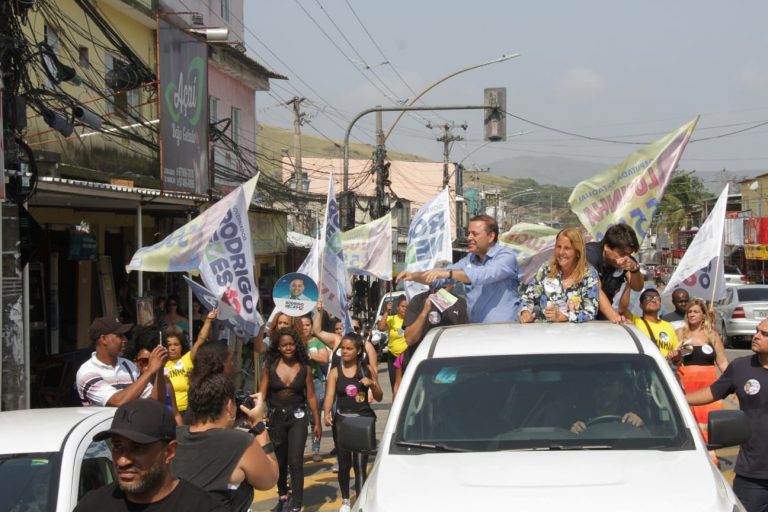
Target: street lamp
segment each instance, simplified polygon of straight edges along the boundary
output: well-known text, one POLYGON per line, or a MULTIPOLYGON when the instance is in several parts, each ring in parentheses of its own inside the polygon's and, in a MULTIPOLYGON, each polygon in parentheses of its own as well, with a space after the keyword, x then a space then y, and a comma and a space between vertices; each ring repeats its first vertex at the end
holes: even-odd
MULTIPOLYGON (((429 91, 438 85, 453 77, 468 71, 493 64, 503 62, 522 55, 519 53, 515 53, 511 55, 502 55, 502 57, 486 62, 461 69, 450 74, 434 82, 422 91, 409 102, 408 102, 406 106, 411 106, 429 91)), ((390 127, 384 137, 384 142, 385 142, 406 111, 401 111, 390 127)))

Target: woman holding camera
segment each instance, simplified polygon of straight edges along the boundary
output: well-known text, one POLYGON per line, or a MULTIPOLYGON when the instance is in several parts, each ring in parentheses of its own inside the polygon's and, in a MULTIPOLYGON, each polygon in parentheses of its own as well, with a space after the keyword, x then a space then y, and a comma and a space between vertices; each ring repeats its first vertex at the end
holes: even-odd
POLYGON ((197 354, 199 362, 192 371, 189 395, 189 407, 194 416, 194 425, 177 427, 177 451, 171 466, 174 476, 189 481, 202 488, 233 511, 247 511, 253 502, 253 489, 267 490, 273 487, 277 479, 278 465, 263 419, 264 413, 264 403, 259 395, 254 395, 255 401, 253 408, 249 408, 244 405, 237 406, 234 383, 227 371, 229 352, 224 344, 212 342, 197 354), (238 410, 245 416, 251 428, 248 432, 234 428, 238 410))
POLYGON ((307 436, 308 424, 307 405, 314 420, 313 432, 315 440, 319 440, 321 436, 320 420, 312 378, 309 355, 306 347, 294 329, 280 329, 272 341, 266 354, 265 370, 262 375, 259 389, 260 395, 265 397, 269 407, 270 436, 274 443, 279 467, 279 475, 277 483, 279 498, 276 510, 282 512, 300 510, 302 506, 304 477, 303 468, 303 454, 307 436), (289 505, 288 484, 287 477, 290 470, 292 497, 289 505))

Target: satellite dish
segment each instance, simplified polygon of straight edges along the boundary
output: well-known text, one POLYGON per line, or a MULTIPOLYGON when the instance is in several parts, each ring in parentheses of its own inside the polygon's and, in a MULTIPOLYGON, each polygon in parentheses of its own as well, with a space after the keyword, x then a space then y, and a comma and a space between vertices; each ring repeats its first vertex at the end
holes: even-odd
POLYGON ((759 183, 758 181, 754 181, 749 185, 749 189, 752 191, 754 191, 758 189, 759 187, 759 183))

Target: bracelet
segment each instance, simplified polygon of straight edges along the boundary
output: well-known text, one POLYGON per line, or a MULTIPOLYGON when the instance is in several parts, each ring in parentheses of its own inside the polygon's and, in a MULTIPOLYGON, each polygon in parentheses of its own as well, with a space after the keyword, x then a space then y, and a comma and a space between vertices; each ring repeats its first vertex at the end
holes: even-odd
POLYGON ((449 276, 448 278, 452 280, 453 278, 452 270, 448 270, 449 276))
POLYGON ((266 455, 267 455, 274 452, 275 451, 273 443, 271 441, 261 446, 262 449, 266 455))

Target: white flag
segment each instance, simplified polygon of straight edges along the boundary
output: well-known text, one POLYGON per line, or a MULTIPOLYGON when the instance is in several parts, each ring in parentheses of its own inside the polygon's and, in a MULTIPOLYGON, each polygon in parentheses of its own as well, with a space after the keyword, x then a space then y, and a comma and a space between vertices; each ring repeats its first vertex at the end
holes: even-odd
POLYGON ((203 252, 214 234, 232 205, 237 201, 241 194, 245 194, 247 203, 250 203, 259 176, 258 174, 246 182, 239 186, 200 215, 175 231, 161 241, 151 246, 139 248, 133 256, 126 268, 127 273, 133 270, 160 272, 197 271, 203 260, 203 252))
POLYGON ((728 192, 728 186, 726 186, 714 207, 694 238, 667 284, 662 295, 668 295, 678 288, 682 288, 688 291, 691 297, 696 297, 712 301, 722 299, 725 295, 725 285, 723 263, 723 252, 725 217, 728 192), (714 290, 716 296, 712 296, 714 290))
POLYGON ((237 332, 241 336, 255 336, 261 324, 256 306, 258 301, 258 288, 255 283, 253 247, 248 212, 255 185, 255 181, 251 187, 239 187, 226 198, 232 198, 229 202, 229 207, 205 248, 199 271, 207 289, 218 298, 255 330, 251 332, 237 332))
POLYGON ((369 223, 356 227, 341 234, 345 266, 350 273, 361 275, 367 275, 387 281, 392 280, 392 233, 391 212, 384 216, 369 223))
MULTIPOLYGON (((441 262, 452 263, 450 208, 448 189, 447 187, 433 199, 420 208, 410 225, 405 259, 407 271, 412 272, 424 271, 434 268, 441 262)), ((405 287, 406 293, 409 299, 421 292, 427 290, 428 286, 412 281, 405 281, 405 287)))
POLYGON ((320 273, 318 283, 325 310, 342 320, 343 328, 343 333, 353 332, 346 294, 346 285, 347 277, 344 262, 338 206, 335 195, 333 177, 334 172, 330 171, 325 219, 321 239, 322 255, 320 273))

